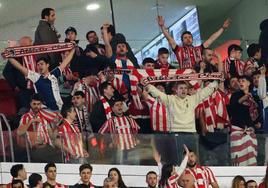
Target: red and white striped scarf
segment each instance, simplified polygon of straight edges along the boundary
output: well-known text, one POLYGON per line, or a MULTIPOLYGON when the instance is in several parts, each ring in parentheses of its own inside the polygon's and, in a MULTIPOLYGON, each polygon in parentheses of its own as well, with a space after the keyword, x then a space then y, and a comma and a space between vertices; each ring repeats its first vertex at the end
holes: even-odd
POLYGON ((111 81, 111 85, 121 94, 122 94, 122 95, 127 93, 127 88, 122 79, 120 79, 117 77, 116 77, 111 81))
POLYGON ((214 128, 219 129, 227 128, 227 127, 229 124, 229 117, 227 111, 225 98, 224 93, 223 94, 220 90, 216 91, 210 96, 206 99, 198 106, 200 114, 205 116, 205 120, 206 126, 208 132, 214 132, 214 128))
MULTIPOLYGON (((23 65, 28 70, 35 72, 37 72, 37 70, 35 58, 33 55, 27 55, 29 56, 24 56, 22 57, 23 65)), ((34 86, 33 82, 28 79, 27 82, 27 88, 30 89, 34 89, 34 86)))
MULTIPOLYGON (((243 62, 240 60, 234 60, 235 65, 236 69, 236 71, 240 77, 241 76, 244 74, 244 62, 243 62)), ((231 60, 232 59, 228 58, 224 60, 224 71, 228 78, 230 77, 230 68, 231 60)))
MULTIPOLYGON (((152 77, 168 76, 173 75, 190 74, 194 72, 192 69, 186 69, 182 70, 178 69, 134 69, 132 72, 132 73, 136 78, 138 80, 143 79, 141 78, 152 77)), ((189 82, 195 89, 200 87, 197 81, 195 80, 191 80, 193 81, 189 81, 189 82)))
POLYGON ((255 121, 258 117, 259 115, 258 110, 258 106, 254 99, 250 94, 248 98, 246 99, 248 100, 246 100, 241 103, 246 106, 249 106, 249 110, 250 116, 252 121, 255 121))
POLYGON ((98 132, 102 134, 107 133, 111 133, 112 135, 115 146, 117 146, 122 150, 128 150, 135 147, 136 145, 136 140, 134 135, 138 133, 139 126, 138 125, 134 119, 127 116, 117 117, 118 116, 113 116, 113 117, 107 120, 100 129, 98 132))
POLYGON ((107 120, 111 118, 112 116, 112 110, 109 104, 105 98, 106 97, 101 96, 100 99, 103 105, 106 117, 107 120))
MULTIPOLYGON (((139 81, 133 74, 129 74, 130 83, 131 91, 131 95, 134 103, 138 109, 142 109, 143 107, 141 103, 140 99, 137 92, 137 86, 139 82, 139 81)), ((135 68, 132 62, 128 59, 126 59, 126 63, 127 69, 132 70, 135 68)), ((118 69, 123 69, 122 61, 121 60, 117 58, 115 62, 117 70, 118 69)), ((115 77, 119 79, 119 80, 123 80, 123 74, 115 74, 115 77)))
POLYGON ((256 166, 257 164, 257 159, 256 161, 257 153, 257 141, 255 133, 253 128, 249 128, 243 129, 239 127, 232 125, 231 130, 230 141, 231 159, 235 165, 240 166, 256 166))
POLYGON ((193 168, 187 168, 185 171, 185 173, 190 173, 195 179, 195 187, 200 188, 209 188, 209 185, 214 182, 216 182, 216 179, 212 171, 207 167, 202 166, 198 165, 196 165, 195 169, 193 168))
POLYGON ((73 48, 74 48, 74 44, 70 42, 68 43, 64 43, 48 44, 38 45, 14 47, 10 47, 6 48, 4 52, 0 54, 5 58, 14 57, 16 57, 28 56, 32 55, 48 53, 55 52, 60 52, 70 50, 73 48))

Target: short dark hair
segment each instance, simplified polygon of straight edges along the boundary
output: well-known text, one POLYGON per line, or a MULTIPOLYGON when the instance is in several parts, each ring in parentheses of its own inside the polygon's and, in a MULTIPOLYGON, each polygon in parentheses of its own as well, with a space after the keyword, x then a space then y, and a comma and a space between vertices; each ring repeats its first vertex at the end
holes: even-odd
POLYGON ((38 93, 36 93, 31 96, 31 102, 33 100, 43 102, 43 97, 38 93))
POLYGON ((252 45, 251 43, 247 49, 247 53, 249 57, 254 57, 256 53, 260 51, 261 48, 259 44, 253 43, 252 45))
POLYGON ((50 8, 44 8, 41 13, 41 19, 45 19, 45 16, 50 16, 50 11, 56 11, 54 9, 50 8))
POLYGON ((13 179, 11 183, 11 188, 13 188, 13 185, 21 183, 19 184, 23 185, 21 186, 24 187, 24 184, 22 180, 18 179, 13 179))
POLYGON ((82 164, 79 168, 79 173, 80 173, 85 169, 90 169, 92 173, 93 169, 93 167, 89 164, 82 164))
POLYGON ((70 113, 73 107, 71 104, 64 104, 61 110, 61 116, 62 114, 63 118, 66 118, 68 113, 70 113))
POLYGON ((251 76, 253 79, 253 76, 258 75, 262 74, 261 73, 261 71, 259 70, 257 70, 253 72, 251 76))
POLYGON ((229 57, 232 50, 238 51, 241 51, 242 53, 243 50, 239 45, 235 44, 231 44, 228 48, 228 55, 229 57))
POLYGON ((86 35, 86 37, 87 41, 89 37, 88 36, 89 34, 94 33, 96 34, 96 32, 92 30, 91 30, 87 32, 86 35))
POLYGON ((108 88, 108 86, 112 86, 111 83, 110 83, 106 81, 104 82, 99 85, 99 90, 101 95, 103 96, 104 94, 104 90, 108 88))
POLYGON ((146 179, 148 175, 153 174, 157 176, 157 173, 154 171, 149 171, 146 175, 146 179))
POLYGON ((248 180, 246 183, 246 187, 247 187, 249 183, 255 183, 253 182, 258 183, 256 181, 251 179, 252 180, 248 180))
POLYGON ((42 176, 41 175, 36 173, 32 173, 29 177, 29 184, 30 188, 36 187, 38 185, 39 181, 42 181, 42 176))
POLYGON ((124 100, 123 96, 119 95, 115 96, 117 97, 112 98, 111 103, 111 107, 113 107, 114 106, 116 102, 123 102, 124 100))
POLYGON ((183 81, 178 81, 176 84, 177 88, 179 85, 187 85, 188 86, 187 82, 183 81))
POLYGON ((251 83, 252 82, 252 78, 249 76, 245 75, 241 75, 241 77, 240 75, 238 79, 241 80, 239 79, 244 79, 250 82, 251 83))
POLYGON ((49 171, 47 170, 51 167, 57 168, 56 167, 55 163, 47 163, 44 168, 44 171, 47 172, 49 171))
POLYGON ((23 164, 15 164, 17 165, 13 165, 10 170, 10 173, 13 178, 14 178, 18 177, 18 173, 21 169, 22 171, 24 167, 23 164))
POLYGON ((183 36, 187 34, 192 36, 193 37, 192 33, 189 31, 184 31, 181 35, 181 41, 183 41, 183 36))
POLYGON ((151 63, 155 64, 155 60, 152 58, 148 57, 144 59, 143 58, 142 65, 148 64, 146 63, 151 63))
MULTIPOLYGON (((109 34, 110 32, 112 36, 115 36, 115 30, 114 26, 110 24, 108 28, 107 27, 107 31, 109 34)), ((102 31, 103 27, 103 25, 101 28, 102 31)))
POLYGON ((65 33, 66 37, 69 32, 74 32, 76 36, 77 34, 77 30, 73 27, 69 26, 71 27, 68 27, 65 31, 65 33))
POLYGON ((72 95, 75 96, 82 96, 80 97, 85 98, 85 94, 81 91, 77 91, 72 95))
POLYGON ((202 55, 204 55, 206 50, 211 50, 213 49, 208 47, 206 48, 202 48, 202 55))
POLYGON ((169 50, 167 48, 163 47, 161 47, 160 49, 159 47, 158 54, 158 55, 167 54, 169 54, 169 50))
POLYGON ((42 57, 41 57, 37 59, 36 62, 37 64, 39 61, 43 61, 47 64, 50 64, 50 58, 42 57))

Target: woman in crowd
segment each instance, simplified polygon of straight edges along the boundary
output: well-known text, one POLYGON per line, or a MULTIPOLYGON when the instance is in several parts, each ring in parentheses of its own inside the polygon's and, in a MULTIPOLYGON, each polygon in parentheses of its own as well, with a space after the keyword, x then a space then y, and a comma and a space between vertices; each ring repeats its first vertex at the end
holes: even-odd
POLYGON ((245 185, 246 182, 243 176, 238 175, 236 176, 235 176, 232 182, 232 187, 230 188, 246 188, 245 185))
POLYGON ((186 167, 188 159, 189 152, 188 148, 184 145, 184 149, 186 153, 184 158, 179 167, 176 167, 172 164, 164 164, 161 171, 161 177, 159 183, 159 187, 161 188, 178 187, 179 187, 178 183, 177 182, 180 177, 183 173, 186 167))
POLYGON ((121 175, 120 171, 116 168, 111 168, 108 173, 108 175, 111 179, 112 178, 113 181, 115 181, 115 187, 120 188, 127 188, 127 187, 124 182, 121 175))

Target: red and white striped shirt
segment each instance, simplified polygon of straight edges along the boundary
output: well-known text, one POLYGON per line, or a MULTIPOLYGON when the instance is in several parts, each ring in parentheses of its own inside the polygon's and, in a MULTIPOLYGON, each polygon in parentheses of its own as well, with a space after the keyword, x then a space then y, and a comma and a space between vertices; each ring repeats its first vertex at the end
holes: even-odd
POLYGON ((226 76, 227 74, 227 78, 230 78, 231 74, 230 76, 230 67, 231 61, 234 61, 235 66, 236 70, 236 73, 240 76, 242 76, 244 73, 244 62, 239 60, 231 60, 229 57, 223 61, 224 68, 224 72, 226 76))
MULTIPOLYGON (((59 133, 63 140, 64 145, 68 148, 69 151, 72 151, 73 154, 75 154, 75 157, 80 158, 80 157, 84 157, 83 148, 82 136, 79 129, 76 125, 70 123, 65 119, 64 118, 64 122, 60 125, 58 129, 59 133)), ((66 159, 67 161, 70 159, 70 155, 68 152, 66 155, 66 159)))
POLYGON ((198 165, 197 164, 195 168, 187 168, 185 171, 185 173, 189 173, 192 174, 195 180, 195 187, 200 188, 209 188, 210 184, 213 183, 217 183, 216 179, 211 169, 210 168, 198 165))
POLYGON ((195 65, 197 63, 201 61, 202 61, 202 53, 203 45, 197 46, 179 46, 177 45, 174 50, 173 50, 176 56, 179 66, 180 69, 186 69, 193 68, 195 65))
POLYGON ((116 117, 118 116, 113 116, 113 117, 106 121, 102 126, 98 132, 102 134, 107 133, 111 133, 114 140, 113 139, 114 144, 120 148, 122 150, 128 150, 135 147, 136 145, 136 141, 135 136, 138 132, 139 127, 135 120, 130 117, 126 116, 116 117))
POLYGON ((85 98, 87 109, 88 107, 88 112, 91 112, 93 108, 93 106, 100 98, 99 90, 98 89, 98 85, 91 86, 86 84, 85 81, 85 79, 84 78, 75 84, 75 85, 71 95, 75 95, 73 94, 77 91, 81 91, 85 94, 85 98))
POLYGON ((148 96, 147 103, 149 107, 150 111, 150 115, 151 125, 153 131, 168 132, 169 130, 169 126, 168 120, 169 115, 168 110, 164 104, 158 99, 156 99, 150 96, 148 96))
POLYGON ((26 135, 31 147, 33 147, 38 144, 48 144, 52 145, 52 143, 51 139, 49 135, 49 129, 51 129, 50 124, 51 123, 53 122, 51 118, 56 118, 56 116, 54 113, 46 111, 47 110, 40 110, 36 115, 31 109, 29 112, 23 115, 20 121, 20 124, 18 129, 20 129, 21 126, 25 125, 33 119, 36 118, 38 118, 42 121, 40 122, 32 123, 27 130, 26 135))

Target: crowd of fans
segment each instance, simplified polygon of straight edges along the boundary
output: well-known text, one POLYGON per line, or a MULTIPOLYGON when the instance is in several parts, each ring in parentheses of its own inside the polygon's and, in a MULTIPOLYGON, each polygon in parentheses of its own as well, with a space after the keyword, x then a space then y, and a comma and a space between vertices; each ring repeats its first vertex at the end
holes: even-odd
MULTIPOLYGON (((209 47, 230 25, 230 19, 225 20, 221 27, 199 46, 193 46, 193 37, 190 31, 183 32, 181 36, 182 45, 177 44, 166 28, 163 17, 159 16, 157 20, 160 28, 176 56, 178 63, 176 67, 168 63, 170 51, 163 47, 159 49, 157 59, 146 57, 142 62, 138 62, 124 36, 116 32, 112 24, 104 23, 100 28, 104 44, 99 44, 99 39, 95 31, 90 31, 85 35, 89 43, 84 50, 80 47, 76 29, 72 27, 67 28, 65 32, 65 42, 71 42, 76 45, 72 50, 61 53, 50 53, 33 56, 25 56, 21 58, 9 58, 2 74, 18 94, 18 103, 22 116, 16 130, 18 138, 17 142, 21 147, 20 138, 26 135, 30 148, 31 162, 67 162, 71 163, 84 162, 96 152, 112 152, 117 151, 113 162, 124 164, 128 164, 131 157, 140 143, 137 137, 137 133, 148 134, 169 134, 171 139, 175 134, 179 135, 181 142, 191 149, 190 153, 186 147, 186 154, 179 170, 175 172, 173 165, 163 164, 159 187, 176 187, 179 178, 186 182, 194 182, 206 188, 210 183, 213 187, 217 187, 217 183, 211 169, 196 166, 196 160, 191 162, 191 152, 196 157, 197 134, 201 135, 226 130, 230 133, 230 151, 232 164, 244 166, 257 164, 257 141, 255 133, 267 133, 268 106, 266 83, 266 61, 263 57, 265 44, 250 44, 247 50, 248 58, 245 62, 241 59, 243 50, 239 45, 233 44, 228 47, 228 57, 224 60, 209 47), (215 81, 207 79, 197 81, 157 82, 153 84, 146 79, 147 76, 155 76, 194 73, 213 73, 220 72, 224 75, 224 79, 215 81), (97 138, 94 133, 110 134, 109 139, 97 138), (113 70, 124 70, 120 74, 113 70), (184 170, 186 166, 188 160, 188 169, 184 170), (193 168, 201 171, 196 173, 193 168)), ((23 46, 58 43, 60 35, 54 26, 56 16, 54 9, 44 8, 41 14, 41 19, 35 33, 34 43, 29 36, 22 37, 19 41, 19 46, 23 46)), ((178 158, 173 160, 171 155, 164 155, 167 150, 177 153, 178 147, 168 141, 163 147, 169 149, 165 150, 158 147, 165 141, 155 138, 156 154, 163 157, 157 164, 168 162, 178 164, 178 158)), ((117 174, 118 179, 115 185, 126 188, 117 169, 111 169, 109 176, 104 182, 104 187, 116 182, 113 173, 117 174)), ((88 186, 92 170, 91 165, 82 165, 80 169, 81 181, 88 186), (89 169, 87 182, 83 182, 83 169, 89 169)), ((246 183, 243 177, 236 177, 233 182, 233 187, 242 182, 246 187, 253 187, 254 181, 246 183)), ((29 179, 30 186, 35 187, 41 183, 40 175, 34 174, 29 179)), ((147 176, 147 182, 157 182, 156 172, 150 172, 147 176)), ((48 178, 50 167, 55 171, 56 166, 45 166, 45 171, 48 178)), ((17 179, 17 175, 13 176, 12 187, 20 183, 17 179)), ((44 186, 51 186, 56 184, 55 179, 45 183, 44 186)), ((262 23, 262 28, 267 24, 267 20, 262 23)))
MULTIPOLYGON (((109 169, 107 177, 103 182, 103 186, 95 186, 91 179, 93 172, 93 168, 89 163, 80 165, 79 170, 80 179, 73 185, 67 185, 61 184, 57 178, 57 168, 55 163, 47 163, 44 168, 44 172, 46 177, 46 182, 39 173, 32 173, 28 178, 28 184, 25 184, 25 180, 27 180, 27 172, 23 164, 17 164, 12 166, 10 170, 10 174, 13 180, 8 184, 3 186, 7 188, 24 188, 28 187, 33 188, 57 188, 55 187, 66 188, 68 187, 73 188, 92 188, 96 187, 113 188, 119 187, 120 188, 126 188, 128 187, 124 182, 123 178, 119 169, 117 168, 113 168, 109 169)), ((210 186, 214 188, 219 187, 217 181, 212 172, 208 167, 198 166, 199 170, 193 170, 193 163, 196 163, 196 154, 190 151, 186 147, 186 156, 179 167, 177 167, 167 164, 163 165, 162 169, 159 169, 159 172, 151 171, 147 172, 146 177, 144 178, 148 188, 167 187, 178 187, 187 188, 208 187, 210 186), (189 166, 185 169, 186 165, 189 166)), ((234 177, 230 186, 232 188, 266 188, 268 183, 267 178, 268 174, 266 170, 266 174, 262 182, 258 185, 256 181, 252 179, 246 181, 244 177, 239 175, 234 177)))

